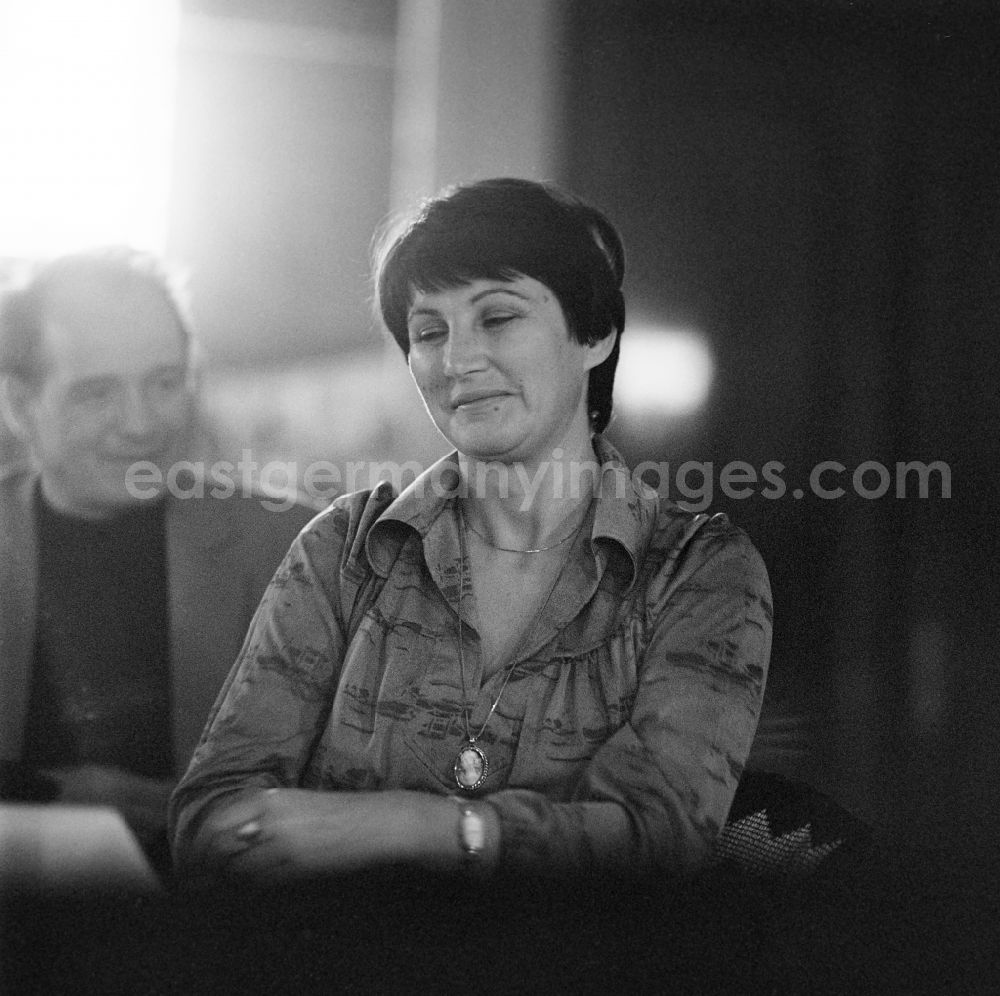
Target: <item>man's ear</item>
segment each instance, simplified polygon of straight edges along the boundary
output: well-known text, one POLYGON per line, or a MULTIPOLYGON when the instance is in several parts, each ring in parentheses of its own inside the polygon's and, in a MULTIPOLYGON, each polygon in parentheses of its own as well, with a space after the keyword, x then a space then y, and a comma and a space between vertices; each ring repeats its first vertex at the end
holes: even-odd
POLYGON ((13 434, 22 441, 28 441, 30 434, 30 408, 34 393, 30 386, 20 377, 9 375, 0 378, 0 413, 13 434))
POLYGON ((588 352, 586 360, 586 369, 592 369, 605 361, 611 353, 619 335, 618 331, 613 331, 601 339, 586 342, 585 347, 588 352))

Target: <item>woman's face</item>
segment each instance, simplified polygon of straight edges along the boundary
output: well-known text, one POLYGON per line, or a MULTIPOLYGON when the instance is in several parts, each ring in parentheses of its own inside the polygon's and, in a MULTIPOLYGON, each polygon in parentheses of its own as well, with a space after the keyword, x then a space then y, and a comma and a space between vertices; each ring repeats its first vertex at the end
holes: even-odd
POLYGON ((547 286, 527 276, 511 280, 479 280, 440 291, 415 294, 408 316, 410 370, 436 428, 462 453, 481 460, 534 462, 549 459, 556 447, 569 457, 589 446, 590 433, 586 407, 586 389, 589 370, 604 359, 613 345, 613 336, 595 345, 582 345, 570 336, 559 300, 547 286))

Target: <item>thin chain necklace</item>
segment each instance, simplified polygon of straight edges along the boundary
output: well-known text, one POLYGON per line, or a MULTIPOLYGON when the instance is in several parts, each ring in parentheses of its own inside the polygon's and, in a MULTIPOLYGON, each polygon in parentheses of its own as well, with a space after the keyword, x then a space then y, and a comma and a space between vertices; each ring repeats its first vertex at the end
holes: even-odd
MULTIPOLYGON (((513 673, 517 666, 518 652, 514 653, 512 662, 508 667, 500 688, 483 722, 474 736, 471 732, 469 702, 465 681, 464 636, 461 601, 465 589, 467 548, 466 539, 466 522, 463 510, 459 505, 460 581, 458 609, 458 651, 463 703, 463 718, 466 736, 466 741, 459 751, 453 766, 454 777, 459 788, 465 791, 475 791, 485 782, 489 767, 489 760, 484 750, 478 743, 495 711, 513 673)), ((554 580, 539 608, 525 632, 525 638, 531 633, 552 595, 568 564, 569 556, 568 550, 554 580)), ((586 513, 572 533, 554 546, 560 545, 578 534, 587 518, 586 513)), ((539 552, 535 551, 514 551, 519 552, 539 552)))
POLYGON ((472 532, 491 548, 504 552, 522 554, 539 554, 555 549, 565 543, 578 532, 579 526, 575 527, 572 531, 554 543, 543 547, 525 549, 505 547, 492 541, 470 523, 465 520, 463 512, 463 521, 472 532))

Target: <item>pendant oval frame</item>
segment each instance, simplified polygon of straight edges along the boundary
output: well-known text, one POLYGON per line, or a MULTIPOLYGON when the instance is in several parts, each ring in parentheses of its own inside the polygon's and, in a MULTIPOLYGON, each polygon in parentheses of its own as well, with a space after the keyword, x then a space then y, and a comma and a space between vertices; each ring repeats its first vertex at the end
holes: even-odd
POLYGON ((462 791, 473 792, 484 784, 488 773, 489 761, 484 751, 474 743, 466 743, 459 752, 453 766, 453 774, 457 785, 462 791), (463 779, 465 768, 463 760, 470 752, 476 755, 481 768, 477 780, 471 784, 467 784, 463 779))

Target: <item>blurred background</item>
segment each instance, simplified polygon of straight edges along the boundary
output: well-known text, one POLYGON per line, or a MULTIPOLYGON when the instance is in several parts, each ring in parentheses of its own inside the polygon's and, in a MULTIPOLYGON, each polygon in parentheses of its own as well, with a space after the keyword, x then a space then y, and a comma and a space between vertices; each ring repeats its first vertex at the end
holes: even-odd
MULTIPOLYGON (((126 241, 162 252, 185 272, 203 344, 207 455, 289 464, 412 461, 425 465, 446 450, 423 414, 403 361, 371 319, 369 256, 372 234, 396 212, 447 183, 505 174, 557 181, 604 209, 620 227, 629 253, 628 316, 612 440, 632 462, 670 463, 659 490, 725 511, 754 538, 771 571, 776 611, 768 723, 776 749, 767 762, 826 790, 886 835, 973 860, 994 860, 1000 808, 996 537, 992 488, 998 456, 998 290, 1000 21, 992 3, 825 0, 281 0, 11 0, 0 9, 0 272, 14 277, 26 260, 94 244, 126 241), (781 463, 785 493, 724 494, 717 475, 729 463, 781 463), (896 463, 947 464, 920 498, 917 480, 897 481, 896 463), (844 466, 823 481, 845 493, 823 498, 808 486, 810 470, 827 460, 844 466), (686 460, 704 469, 677 477, 686 460)), ((0 435, 0 459, 16 459, 14 441, 0 435)))

